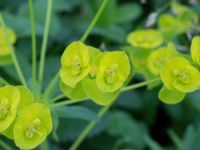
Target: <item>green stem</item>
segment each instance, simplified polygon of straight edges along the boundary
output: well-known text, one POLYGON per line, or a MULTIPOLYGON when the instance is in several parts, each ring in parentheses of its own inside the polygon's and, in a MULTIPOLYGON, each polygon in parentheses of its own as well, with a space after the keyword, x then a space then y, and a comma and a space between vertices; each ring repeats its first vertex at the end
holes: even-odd
POLYGON ((66 97, 66 96, 62 94, 60 95, 59 95, 50 100, 50 102, 55 102, 61 99, 66 97))
MULTIPOLYGON (((109 0, 104 0, 101 5, 93 20, 92 21, 83 35, 81 39, 82 42, 84 42, 87 38, 93 28, 98 20, 106 5, 108 1, 109 0)), ((54 86, 55 84, 54 83, 50 83, 50 85, 54 86)), ((48 92, 52 92, 50 91, 54 88, 50 88, 48 92)), ((54 78, 56 78, 55 76, 54 78)), ((54 82, 53 80, 52 82, 54 82)))
POLYGON ((87 38, 93 28, 98 20, 104 9, 108 1, 109 0, 104 0, 101 5, 93 20, 92 21, 84 34, 81 39, 82 42, 84 42, 87 38))
MULTIPOLYGON (((120 90, 121 93, 124 92, 135 89, 142 87, 156 81, 160 80, 160 78, 156 78, 154 79, 142 82, 128 86, 125 87, 120 90)), ((84 99, 78 100, 69 100, 69 99, 67 100, 52 104, 51 107, 59 107, 61 106, 73 104, 88 100, 90 99, 88 98, 84 99)), ((56 97, 51 101, 54 102, 59 99, 62 98, 64 98, 64 95, 59 95, 61 96, 56 97)))
MULTIPOLYGON (((77 140, 75 142, 69 149, 70 150, 76 150, 85 138, 94 127, 96 125, 97 121, 91 121, 79 136, 77 140)), ((111 105, 112 104, 108 105, 102 108, 99 112, 97 116, 99 117, 97 118, 102 118, 104 115, 109 109, 111 105)))
POLYGON ((1 140, 0 139, 0 144, 1 148, 3 148, 5 150, 12 150, 12 148, 7 144, 1 140))
POLYGON ((39 80, 42 87, 42 85, 43 76, 44 70, 45 58, 47 46, 48 35, 50 23, 52 10, 52 0, 48 0, 47 11, 46 19, 45 24, 44 34, 43 39, 41 51, 39 70, 39 80))
POLYGON ((85 98, 87 99, 75 100, 65 100, 61 102, 55 103, 51 105, 52 108, 59 107, 66 105, 69 105, 81 102, 89 100, 89 98, 85 98))
POLYGON ((43 96, 45 100, 46 99, 47 99, 50 94, 54 88, 54 87, 56 84, 59 78, 59 70, 58 72, 54 77, 48 86, 46 91, 45 92, 43 96))
POLYGON ((32 0, 29 0, 29 8, 30 14, 31 24, 32 38, 31 37, 32 41, 32 85, 34 88, 36 84, 36 80, 38 79, 36 79, 37 63, 37 58, 36 43, 36 36, 35 25, 34 12, 33 8, 33 4, 32 0))
MULTIPOLYGON (((10 41, 5 30, 3 30, 5 32, 3 33, 7 44, 11 50, 11 54, 14 65, 18 75, 23 85, 27 87, 27 84, 21 69, 18 62, 15 52, 15 51, 11 43, 10 42, 10 41)), ((5 29, 7 29, 6 28, 1 12, 0 15, 0 20, 1 26, 5 29)))
POLYGON ((121 89, 121 92, 125 92, 131 90, 144 86, 156 81, 159 81, 160 79, 161 78, 156 78, 154 79, 142 82, 128 86, 125 87, 121 89))
MULTIPOLYGON (((87 136, 97 123, 97 121, 91 121, 79 136, 73 144, 69 149, 70 150, 76 150, 78 147, 87 136)), ((123 92, 130 90, 136 89, 144 86, 149 84, 150 83, 154 82, 158 80, 159 80, 159 78, 155 78, 157 79, 154 79, 146 81, 140 83, 125 87, 120 91, 123 92)), ((98 116, 100 118, 102 118, 104 115, 109 109, 112 104, 112 103, 109 105, 104 107, 99 111, 98 116)))
POLYGON ((7 84, 9 84, 4 78, 0 77, 0 83, 7 84))

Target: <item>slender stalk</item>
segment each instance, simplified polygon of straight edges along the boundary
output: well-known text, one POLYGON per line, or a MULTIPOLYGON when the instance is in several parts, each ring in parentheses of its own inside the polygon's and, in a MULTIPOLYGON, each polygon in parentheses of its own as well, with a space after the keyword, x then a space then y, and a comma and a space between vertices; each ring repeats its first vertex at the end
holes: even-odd
MULTIPOLYGON (((69 149, 70 150, 76 150, 79 146, 81 143, 92 129, 93 129, 97 122, 98 121, 91 121, 83 131, 75 142, 69 149)), ((99 112, 97 116, 99 117, 97 118, 102 118, 109 109, 111 105, 112 104, 108 105, 102 108, 99 112)))
MULTIPOLYGON (((4 36, 7 44, 11 50, 11 54, 14 65, 18 75, 23 85, 27 87, 27 84, 21 69, 16 56, 15 51, 11 43, 10 42, 10 41, 5 30, 4 31, 4 36)), ((0 14, 0 21, 1 25, 4 29, 6 28, 1 12, 0 14)))
MULTIPOLYGON (((160 80, 160 78, 156 78, 154 79, 142 82, 128 86, 125 87, 120 90, 121 93, 124 92, 131 90, 136 89, 149 84, 156 81, 160 80)), ((64 101, 52 104, 51 107, 59 107, 61 106, 73 104, 88 100, 90 99, 88 97, 87 99, 77 100, 69 100, 69 99, 64 101)), ((62 95, 60 96, 59 96, 55 98, 54 97, 54 101, 55 101, 61 97, 61 98, 65 97, 62 95)))
POLYGON ((48 98, 48 97, 53 89, 54 89, 54 87, 56 84, 59 78, 59 70, 58 72, 54 77, 48 86, 46 91, 45 92, 43 96, 45 99, 48 98))
MULTIPOLYGON (((82 142, 87 136, 97 123, 97 121, 91 121, 86 127, 76 140, 69 149, 70 150, 76 150, 82 142)), ((121 92, 124 92, 130 90, 136 89, 144 86, 149 84, 150 83, 157 81, 160 78, 156 78, 156 79, 146 81, 136 84, 129 86, 126 87, 121 90, 121 92)), ((102 118, 104 115, 109 109, 112 104, 112 103, 109 105, 104 107, 99 111, 98 116, 100 118, 102 118)))
POLYGON ((29 0, 29 6, 30 16, 31 24, 32 38, 31 37, 32 41, 32 84, 34 88, 36 84, 36 82, 37 78, 36 80, 37 65, 37 58, 36 43, 36 36, 35 25, 35 21, 34 17, 35 19, 34 15, 33 4, 32 0, 29 0))
POLYGON ((149 80, 135 84, 128 86, 125 87, 121 89, 121 92, 123 92, 135 89, 149 84, 153 82, 158 81, 161 79, 159 78, 154 78, 156 79, 149 80))
POLYGON ((45 24, 44 34, 43 39, 41 51, 40 61, 39 70, 39 81, 42 86, 43 75, 44 71, 45 58, 47 46, 48 35, 50 23, 52 10, 52 0, 48 0, 47 11, 46 19, 45 24))
POLYGON ((61 99, 66 97, 66 96, 62 94, 60 95, 59 95, 50 100, 50 102, 55 102, 61 99))
POLYGON ((89 98, 85 98, 87 99, 75 100, 65 100, 61 102, 55 103, 50 106, 53 108, 58 107, 66 105, 70 105, 73 104, 78 103, 89 100, 89 98))
POLYGON ((103 0, 103 1, 94 18, 87 29, 83 36, 82 35, 81 41, 84 42, 87 38, 93 28, 98 20, 104 9, 109 0, 103 0))
POLYGON ((7 84, 9 84, 4 78, 0 77, 0 83, 7 84))
POLYGON ((12 150, 12 149, 9 145, 4 142, 5 141, 0 140, 0 147, 4 149, 5 150, 12 150))
MULTIPOLYGON (((84 42, 85 42, 85 41, 93 28, 98 20, 106 5, 108 1, 109 0, 104 0, 101 5, 99 9, 94 18, 88 27, 86 31, 81 38, 81 41, 84 42)), ((53 88, 52 87, 55 85, 56 81, 53 81, 51 82, 55 82, 53 83, 48 84, 53 86, 50 88, 52 89, 47 90, 49 91, 47 92, 51 92, 51 91, 53 88)), ((58 79, 56 77, 53 78, 58 79)), ((57 74, 56 75, 57 77, 57 74)))

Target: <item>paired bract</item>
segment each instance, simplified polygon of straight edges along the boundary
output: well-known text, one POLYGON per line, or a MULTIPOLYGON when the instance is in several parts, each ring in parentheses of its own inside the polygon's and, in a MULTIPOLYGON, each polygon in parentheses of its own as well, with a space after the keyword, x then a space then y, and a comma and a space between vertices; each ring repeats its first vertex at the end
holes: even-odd
POLYGON ((7 85, 0 88, 0 133, 11 139, 13 139, 17 146, 21 149, 32 149, 36 147, 42 143, 50 133, 52 129, 52 123, 50 111, 49 107, 45 104, 39 103, 34 102, 34 99, 32 94, 28 89, 23 86, 15 86, 7 85))
POLYGON ((72 42, 65 50, 62 56, 61 61, 62 66, 60 72, 61 81, 60 86, 63 93, 70 98, 74 100, 79 100, 87 98, 91 99, 95 102, 101 105, 107 105, 111 103, 118 96, 120 88, 123 86, 128 77, 130 73, 130 66, 129 59, 126 53, 119 51, 107 52, 101 53, 100 50, 90 46, 88 46, 79 41, 75 42, 72 42))
POLYGON ((128 43, 129 43, 134 47, 139 47, 148 49, 152 49, 157 47, 161 45, 163 41, 163 38, 159 31, 152 29, 144 29, 142 30, 137 30, 133 32, 129 33, 129 36, 128 34, 127 39, 128 43))

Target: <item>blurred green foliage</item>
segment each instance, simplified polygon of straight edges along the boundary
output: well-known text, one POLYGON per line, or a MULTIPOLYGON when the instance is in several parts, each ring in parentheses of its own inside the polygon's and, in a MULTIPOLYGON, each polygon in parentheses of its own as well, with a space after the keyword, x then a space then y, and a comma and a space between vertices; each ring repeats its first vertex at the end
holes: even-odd
MULTIPOLYGON (((195 93, 188 95, 182 103, 173 106, 164 104, 157 99, 158 87, 147 92, 146 87, 138 90, 126 92, 121 95, 111 109, 90 134, 87 140, 81 145, 80 150, 120 150, 124 149, 141 150, 200 150, 200 117, 200 95, 199 91, 195 93)), ((96 12, 102 0, 53 0, 53 8, 48 45, 47 60, 45 66, 45 75, 44 82, 46 87, 52 78, 59 69, 60 65, 60 56, 67 44, 74 40, 79 39, 86 29, 96 12)), ((90 45, 103 48, 118 49, 126 44, 126 37, 129 32, 135 29, 144 27, 147 19, 152 13, 160 12, 162 6, 166 6, 170 2, 166 0, 150 0, 145 3, 135 0, 110 0, 105 10, 87 41, 90 45)), ((48 140, 50 150, 64 150, 68 148, 73 141, 81 132, 90 120, 94 119, 98 119, 95 113, 98 111, 99 107, 91 102, 84 102, 77 106, 68 107, 64 107, 53 112, 54 120, 54 131, 48 140)), ((5 1, 0 1, 0 9, 3 13, 6 25, 14 30, 17 35, 17 42, 15 46, 19 61, 27 80, 31 83, 31 26, 29 17, 28 0, 7 0, 5 1)), ((43 33, 47 0, 34 0, 34 7, 36 19, 37 47, 37 52, 39 53, 43 33)), ((14 84, 18 84, 19 80, 13 66, 0 66, 0 76, 4 77, 7 81, 14 84)), ((174 41, 178 43, 183 43, 182 47, 188 46, 189 40, 185 34, 178 36, 174 41)), ((200 2, 192 6, 188 0, 184 2, 200 15, 200 2)), ((142 81, 141 75, 136 75, 132 83, 142 81)), ((59 94, 61 90, 55 88, 53 95, 59 94)), ((9 143, 11 142, 1 136, 0 138, 9 143)), ((168 7, 164 7, 164 12, 168 11, 168 7)), ((13 143, 10 144, 16 149, 13 143)), ((194 34, 193 32, 187 34, 194 34)))

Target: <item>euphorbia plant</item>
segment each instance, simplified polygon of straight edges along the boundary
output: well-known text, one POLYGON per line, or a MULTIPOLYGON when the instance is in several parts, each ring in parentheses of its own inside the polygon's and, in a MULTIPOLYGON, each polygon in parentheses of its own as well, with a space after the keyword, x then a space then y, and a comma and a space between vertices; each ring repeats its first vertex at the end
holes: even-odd
MULTIPOLYGON (((175 25, 172 23, 176 23, 171 16, 161 16, 159 20, 159 30, 155 29, 142 29, 131 32, 127 37, 127 41, 130 45, 128 51, 124 48, 113 51, 103 51, 98 48, 93 47, 84 43, 101 14, 109 0, 104 0, 95 17, 80 40, 71 42, 64 51, 61 57, 61 67, 46 89, 42 88, 47 41, 51 14, 52 0, 48 0, 47 13, 39 67, 39 71, 37 75, 36 42, 34 16, 32 5, 32 0, 29 0, 30 14, 32 25, 32 83, 28 85, 20 67, 14 49, 13 45, 16 41, 16 37, 13 31, 7 27, 4 23, 2 15, 0 15, 0 55, 1 61, 8 57, 12 60, 21 81, 23 85, 19 86, 15 85, 9 85, 6 81, 0 89, 0 133, 11 139, 15 142, 16 146, 22 149, 33 149, 43 143, 52 131, 54 118, 52 112, 59 110, 60 106, 77 103, 90 99, 97 104, 103 106, 97 115, 100 119, 109 109, 116 99, 122 92, 131 90, 154 83, 161 80, 164 83, 158 95, 160 100, 168 104, 174 104, 182 101, 187 93, 199 90, 200 86, 200 74, 197 65, 199 65, 199 37, 194 37, 191 47, 192 60, 176 50, 176 46, 172 42, 168 42, 170 38, 166 35, 175 25), (145 75, 147 81, 132 85, 128 85, 133 76, 137 71, 145 75), (56 83, 60 83, 60 88, 62 95, 52 97, 51 93, 54 89, 56 83), (172 25, 168 27, 165 23, 169 21, 172 25), (70 98, 66 100, 61 99, 66 97, 70 98)), ((187 23, 185 26, 181 24, 181 31, 174 35, 181 33, 191 27, 190 17, 183 18, 182 14, 189 11, 185 8, 180 10, 174 3, 173 7, 178 9, 177 15, 178 21, 187 23)), ((71 147, 71 150, 76 149, 95 125, 97 120, 90 122, 84 131, 80 135, 71 147)), ((158 82, 154 87, 162 82, 158 82)))

